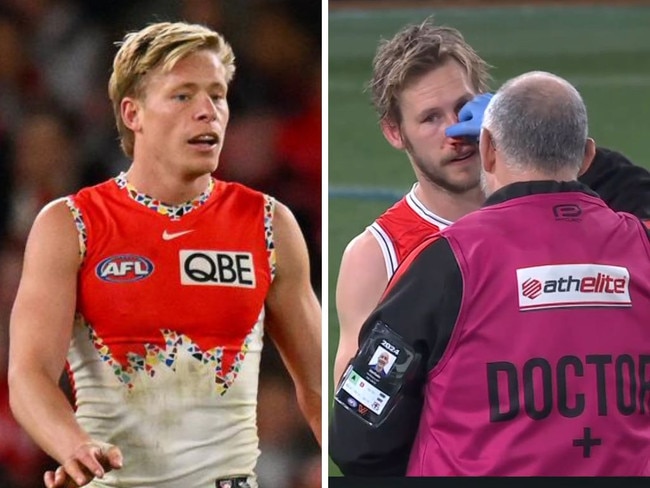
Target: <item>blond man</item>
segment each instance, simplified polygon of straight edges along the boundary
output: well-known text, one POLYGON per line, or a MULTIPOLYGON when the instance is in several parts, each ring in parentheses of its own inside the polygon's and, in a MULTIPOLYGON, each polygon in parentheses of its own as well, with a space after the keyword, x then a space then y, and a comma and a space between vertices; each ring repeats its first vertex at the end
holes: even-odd
POLYGON ((255 465, 259 453, 256 426, 256 404, 260 357, 265 333, 274 341, 295 383, 300 408, 319 442, 321 428, 320 307, 309 280, 309 265, 304 238, 290 210, 271 197, 237 184, 214 180, 229 118, 228 89, 235 70, 233 50, 221 35, 205 27, 183 23, 158 23, 126 35, 115 57, 109 87, 122 147, 132 161, 128 170, 112 179, 46 205, 35 221, 26 246, 23 274, 11 318, 10 379, 11 407, 17 419, 39 445, 62 466, 44 475, 47 488, 86 485, 100 487, 256 487, 255 465), (74 410, 57 384, 66 361, 75 394, 74 410))

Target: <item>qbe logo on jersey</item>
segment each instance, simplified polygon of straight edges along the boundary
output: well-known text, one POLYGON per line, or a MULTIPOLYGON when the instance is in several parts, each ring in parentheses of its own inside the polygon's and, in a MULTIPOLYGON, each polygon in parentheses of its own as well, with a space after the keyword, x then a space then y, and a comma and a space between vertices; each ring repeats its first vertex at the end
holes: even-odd
POLYGON ((256 288, 255 273, 252 254, 247 252, 208 250, 179 250, 181 285, 222 286, 256 288))
POLYGON ((632 305, 629 293, 629 271, 624 267, 594 264, 572 264, 570 265, 549 265, 517 269, 519 307, 521 311, 569 307, 628 307, 632 305))

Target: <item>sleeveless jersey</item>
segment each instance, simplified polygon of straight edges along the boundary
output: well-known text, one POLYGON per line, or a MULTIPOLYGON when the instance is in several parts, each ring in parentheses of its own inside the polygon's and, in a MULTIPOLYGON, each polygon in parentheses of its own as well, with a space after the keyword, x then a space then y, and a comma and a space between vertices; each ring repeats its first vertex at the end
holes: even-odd
POLYGON ((122 450, 125 466, 90 484, 97 487, 215 488, 215 479, 248 476, 252 487, 258 486, 253 472, 259 452, 256 425, 256 412, 259 366, 263 335, 264 303, 274 272, 272 221, 274 199, 235 183, 211 180, 210 189, 188 204, 170 207, 134 190, 123 175, 67 198, 80 234, 82 259, 78 279, 76 318, 68 358, 68 368, 75 397, 77 421, 93 438, 115 444, 122 450))
POLYGON ((416 183, 409 193, 387 210, 367 228, 377 240, 383 254, 386 268, 387 276, 389 280, 395 272, 397 268, 407 255, 427 238, 450 225, 452 222, 438 216, 428 210, 415 194, 416 183))
POLYGON ((411 476, 457 475, 504 475, 597 476, 650 475, 650 251, 648 238, 641 222, 631 215, 611 212, 601 200, 581 192, 524 196, 486 207, 466 216, 441 233, 452 248, 463 277, 463 298, 455 327, 442 359, 429 373, 425 390, 425 401, 407 472, 411 476))

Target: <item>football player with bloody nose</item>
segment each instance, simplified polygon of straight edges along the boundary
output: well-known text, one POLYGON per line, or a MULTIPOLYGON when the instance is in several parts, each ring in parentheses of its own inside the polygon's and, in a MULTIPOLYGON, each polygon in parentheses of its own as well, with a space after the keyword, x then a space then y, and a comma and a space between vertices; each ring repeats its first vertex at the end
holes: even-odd
MULTIPOLYGON (((490 67, 467 42, 457 29, 434 23, 432 17, 420 23, 406 25, 390 39, 383 39, 377 46, 369 88, 382 133, 389 144, 407 156, 416 180, 408 193, 380 215, 348 243, 342 256, 336 286, 336 305, 339 328, 339 339, 334 367, 334 379, 337 383, 358 346, 358 337, 361 326, 378 302, 386 286, 407 255, 432 234, 444 229, 463 216, 481 206, 485 198, 480 190, 479 171, 480 160, 477 144, 484 109, 492 96, 489 92, 490 67)), ((634 164, 618 151, 596 146, 593 163, 577 178, 601 196, 612 209, 632 213, 646 222, 650 220, 650 171, 634 164)))
MULTIPOLYGON (((650 389, 650 327, 650 232, 636 215, 611 210, 598 194, 576 179, 591 165, 596 147, 588 135, 587 110, 579 93, 569 82, 548 72, 530 72, 506 82, 488 103, 479 137, 481 187, 487 199, 482 206, 419 245, 401 264, 378 304, 361 327, 359 351, 375 341, 379 323, 400 351, 413 350, 418 357, 411 375, 393 366, 380 396, 388 403, 387 392, 400 400, 372 425, 359 413, 370 408, 363 394, 350 398, 364 408, 350 409, 335 401, 329 439, 331 456, 345 475, 382 476, 650 476, 650 429, 647 418, 650 389)), ((336 392, 354 392, 355 371, 365 364, 353 358, 336 392)))

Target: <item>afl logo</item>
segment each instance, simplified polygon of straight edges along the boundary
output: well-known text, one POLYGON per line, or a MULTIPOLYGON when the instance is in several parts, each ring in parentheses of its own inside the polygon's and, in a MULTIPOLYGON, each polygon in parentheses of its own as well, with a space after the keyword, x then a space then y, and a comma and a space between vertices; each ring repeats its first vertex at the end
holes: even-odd
POLYGON ((109 257, 101 261, 96 268, 96 275, 101 279, 108 282, 122 283, 127 282, 134 282, 146 278, 154 272, 154 264, 147 258, 142 256, 131 254, 122 254, 109 257))

